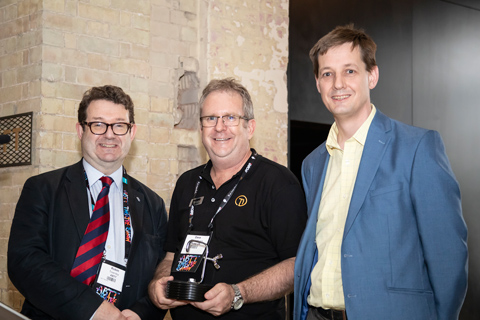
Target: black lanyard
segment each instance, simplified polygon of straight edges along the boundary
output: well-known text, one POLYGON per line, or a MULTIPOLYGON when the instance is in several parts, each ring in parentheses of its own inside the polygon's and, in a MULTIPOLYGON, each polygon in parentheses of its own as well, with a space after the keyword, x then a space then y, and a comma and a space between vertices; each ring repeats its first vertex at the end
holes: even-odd
MULTIPOLYGON (((211 220, 208 226, 210 234, 213 230, 213 224, 214 220, 220 211, 223 209, 230 199, 238 185, 244 178, 251 168, 255 160, 256 160, 257 154, 255 150, 253 150, 251 155, 245 168, 240 178, 234 186, 228 193, 225 197, 221 202, 219 206, 211 220)), ((193 227, 193 223, 194 211, 195 206, 192 202, 190 209, 189 218, 189 231, 193 227)), ((200 175, 196 184, 193 199, 195 199, 197 194, 198 190, 200 184, 203 179, 200 175)), ((208 164, 208 162, 204 168, 205 169, 208 164)))
MULTIPOLYGON (((124 167, 123 170, 122 180, 123 186, 123 196, 122 194, 123 202, 123 211, 125 231, 125 260, 127 260, 130 252, 132 237, 131 219, 129 206, 128 193, 127 189, 128 185, 128 180, 126 176, 126 171, 124 167)), ((88 178, 86 173, 84 169, 84 171, 86 186, 90 196, 92 208, 92 213, 95 205, 95 201, 90 190, 88 178)))

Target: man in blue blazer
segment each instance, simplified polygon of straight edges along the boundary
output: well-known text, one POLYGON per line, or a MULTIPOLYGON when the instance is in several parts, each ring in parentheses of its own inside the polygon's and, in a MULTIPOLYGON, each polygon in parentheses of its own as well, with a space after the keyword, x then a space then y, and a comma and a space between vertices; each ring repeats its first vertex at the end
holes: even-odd
POLYGON ((390 319, 443 319, 448 320, 457 319, 465 296, 467 285, 467 230, 462 216, 459 186, 451 169, 440 135, 435 131, 410 126, 389 118, 376 109, 370 102, 370 91, 377 85, 379 72, 375 60, 376 45, 368 35, 352 26, 336 28, 317 42, 310 52, 318 90, 324 103, 335 119, 327 139, 304 160, 302 172, 309 217, 297 254, 295 269, 294 319, 390 319))

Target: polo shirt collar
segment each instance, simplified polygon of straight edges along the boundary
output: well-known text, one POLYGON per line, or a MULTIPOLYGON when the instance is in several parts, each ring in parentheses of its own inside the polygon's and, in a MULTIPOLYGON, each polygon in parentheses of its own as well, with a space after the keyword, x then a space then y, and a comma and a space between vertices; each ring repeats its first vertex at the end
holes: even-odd
MULTIPOLYGON (((213 185, 213 181, 210 174, 211 173, 212 163, 210 159, 205 166, 203 168, 200 174, 201 177, 206 180, 213 185)), ((240 170, 230 179, 226 182, 224 184, 228 183, 241 175, 248 163, 248 159, 240 170)), ((250 151, 251 149, 252 154, 256 153, 255 149, 251 147, 250 151)), ((258 155, 257 153, 257 160, 260 156, 259 153, 258 155)))

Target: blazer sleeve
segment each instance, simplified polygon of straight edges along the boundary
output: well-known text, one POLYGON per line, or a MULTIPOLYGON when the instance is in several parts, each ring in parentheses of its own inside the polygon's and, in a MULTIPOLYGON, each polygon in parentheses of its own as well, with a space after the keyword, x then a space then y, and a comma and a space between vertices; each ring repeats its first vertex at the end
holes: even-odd
POLYGON ((49 216, 54 212, 52 203, 58 188, 57 186, 59 179, 54 182, 36 176, 27 180, 25 184, 18 202, 12 224, 8 246, 8 273, 12 282, 30 304, 54 318, 61 319, 89 319, 103 301, 91 288, 71 277, 68 270, 55 260, 51 251, 51 227, 52 221, 49 216))
POLYGON ((467 285, 467 231, 462 212, 459 187, 451 168, 440 135, 435 131, 428 131, 422 139, 416 151, 411 174, 411 196, 415 210, 419 231, 419 236, 423 247, 425 259, 431 284, 434 292, 435 302, 438 319, 457 319, 466 293, 467 285))

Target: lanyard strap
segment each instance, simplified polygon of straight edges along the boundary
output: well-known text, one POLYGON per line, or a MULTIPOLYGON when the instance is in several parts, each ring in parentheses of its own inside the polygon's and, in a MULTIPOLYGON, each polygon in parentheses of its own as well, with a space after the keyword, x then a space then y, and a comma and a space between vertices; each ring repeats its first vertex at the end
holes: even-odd
MULTIPOLYGON (((128 186, 128 180, 126 176, 126 171, 124 167, 123 170, 122 180, 123 186, 123 214, 124 218, 125 236, 125 260, 128 260, 129 255, 131 246, 132 239, 132 235, 131 220, 127 188, 128 186)), ((86 173, 84 169, 86 185, 88 191, 91 199, 92 211, 94 207, 95 203, 89 184, 88 178, 86 173)))
MULTIPOLYGON (((257 157, 257 153, 253 149, 252 154, 247 162, 248 163, 240 178, 231 190, 227 194, 220 204, 214 215, 211 220, 208 226, 210 232, 214 231, 213 230, 213 224, 214 220, 218 214, 226 205, 231 198, 239 183, 242 181, 253 165, 253 164, 257 157)), ((194 211, 195 206, 193 202, 190 207, 189 220, 189 231, 193 227, 193 223, 194 211)), ((195 199, 197 195, 198 189, 200 184, 203 179, 200 175, 196 184, 193 199, 195 199)), ((208 164, 208 162, 204 168, 205 169, 208 164)))

